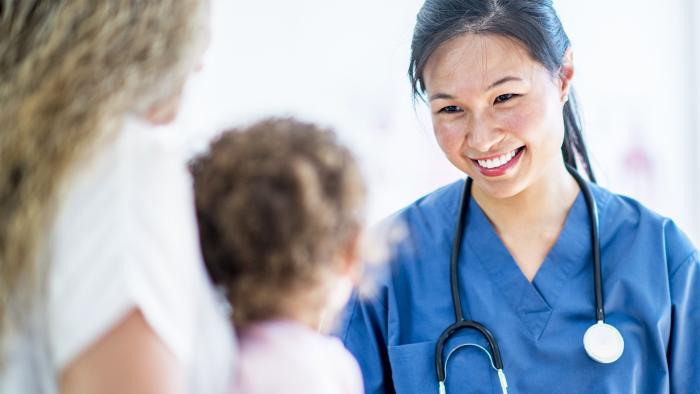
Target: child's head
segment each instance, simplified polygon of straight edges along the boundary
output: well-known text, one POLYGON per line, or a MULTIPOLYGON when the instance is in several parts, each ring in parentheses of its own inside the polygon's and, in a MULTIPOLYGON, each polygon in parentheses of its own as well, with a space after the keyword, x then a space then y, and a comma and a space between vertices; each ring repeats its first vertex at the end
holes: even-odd
POLYGON ((334 132, 291 119, 272 119, 257 123, 245 129, 228 131, 211 144, 210 150, 192 163, 201 245, 206 266, 214 282, 223 287, 234 308, 234 321, 238 327, 259 321, 290 318, 311 323, 327 306, 337 310, 338 297, 336 288, 339 283, 347 283, 355 271, 357 240, 361 229, 364 198, 364 186, 356 164, 350 152, 339 144, 334 132))

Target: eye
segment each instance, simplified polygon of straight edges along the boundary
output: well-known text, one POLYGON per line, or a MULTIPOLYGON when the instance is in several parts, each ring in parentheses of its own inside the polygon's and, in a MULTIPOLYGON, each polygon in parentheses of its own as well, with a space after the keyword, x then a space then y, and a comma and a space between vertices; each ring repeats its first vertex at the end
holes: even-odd
POLYGON ((460 107, 452 105, 453 106, 447 106, 439 110, 438 113, 442 113, 451 114, 461 112, 462 110, 460 107))
POLYGON ((502 94, 504 95, 500 95, 495 99, 494 104, 502 103, 507 101, 511 99, 520 96, 516 94, 502 94))

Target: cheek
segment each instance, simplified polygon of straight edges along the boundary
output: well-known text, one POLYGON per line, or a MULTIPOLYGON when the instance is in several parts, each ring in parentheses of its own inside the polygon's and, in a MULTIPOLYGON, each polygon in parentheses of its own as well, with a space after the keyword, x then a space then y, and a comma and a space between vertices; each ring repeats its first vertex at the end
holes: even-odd
POLYGON ((535 104, 526 102, 510 110, 503 118, 503 126, 516 137, 524 142, 530 142, 540 127, 538 127, 542 116, 541 106, 539 107, 535 104))
POLYGON ((433 126, 436 139, 440 147, 448 156, 452 154, 459 154, 464 140, 464 134, 463 132, 464 128, 461 122, 453 120, 449 121, 442 121, 433 117, 433 126))
POLYGON ((538 150, 552 145, 556 146, 560 146, 563 138, 563 124, 561 110, 553 107, 551 104, 543 103, 525 103, 504 117, 503 124, 517 139, 529 146, 530 150, 538 150))

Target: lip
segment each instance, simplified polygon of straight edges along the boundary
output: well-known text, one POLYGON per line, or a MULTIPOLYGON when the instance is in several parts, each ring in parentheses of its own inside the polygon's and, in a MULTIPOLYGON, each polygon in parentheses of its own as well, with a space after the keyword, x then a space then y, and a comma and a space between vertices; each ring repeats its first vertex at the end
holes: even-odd
POLYGON ((471 157, 469 158, 475 161, 482 160, 490 160, 495 159, 507 153, 510 153, 511 151, 523 148, 525 146, 520 146, 520 147, 512 149, 510 149, 501 153, 486 157, 482 157, 474 158, 471 157))
POLYGON ((483 167, 479 165, 477 160, 483 160, 492 159, 500 156, 494 156, 487 158, 471 159, 473 164, 484 176, 491 177, 496 177, 504 175, 507 171, 517 165, 522 157, 523 154, 527 148, 523 147, 519 148, 515 156, 507 163, 500 167, 490 169, 483 167))

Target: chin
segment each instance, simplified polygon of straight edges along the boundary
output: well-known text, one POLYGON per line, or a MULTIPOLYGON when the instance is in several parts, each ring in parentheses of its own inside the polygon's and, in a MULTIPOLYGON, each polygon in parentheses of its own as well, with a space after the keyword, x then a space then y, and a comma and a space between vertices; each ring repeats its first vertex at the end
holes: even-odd
POLYGON ((490 178, 479 173, 473 174, 467 174, 473 181, 473 189, 478 188, 481 194, 494 199, 508 199, 516 196, 524 191, 528 186, 528 179, 527 172, 521 168, 517 168, 515 172, 500 178, 490 178))
POLYGON ((518 182, 504 182, 501 184, 494 184, 492 183, 484 184, 475 179, 474 182, 473 187, 478 187, 481 192, 491 198, 496 199, 508 199, 513 197, 519 194, 524 188, 517 184, 518 182))

